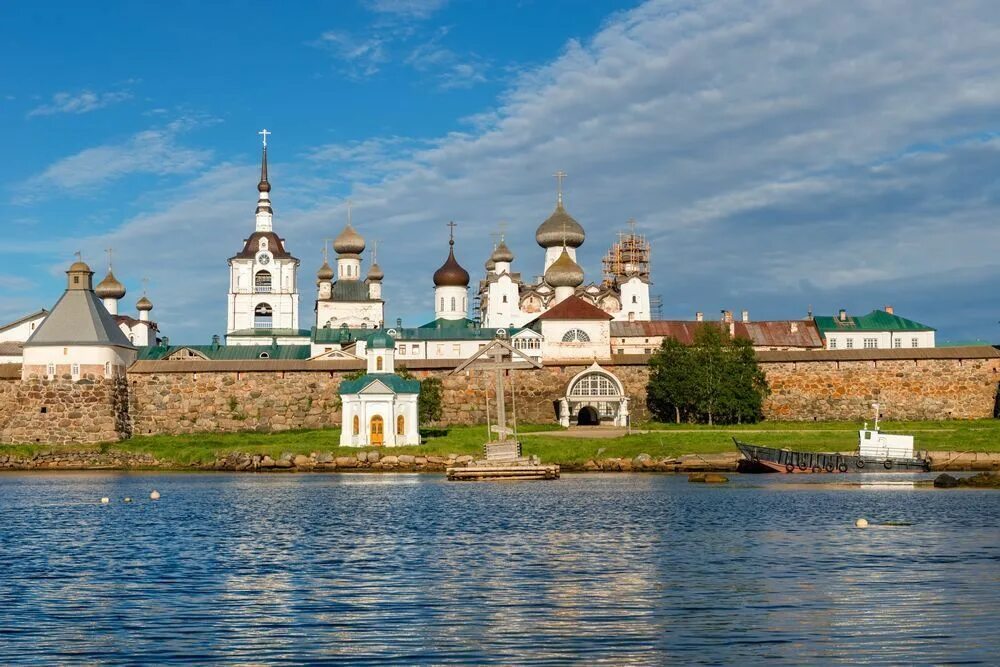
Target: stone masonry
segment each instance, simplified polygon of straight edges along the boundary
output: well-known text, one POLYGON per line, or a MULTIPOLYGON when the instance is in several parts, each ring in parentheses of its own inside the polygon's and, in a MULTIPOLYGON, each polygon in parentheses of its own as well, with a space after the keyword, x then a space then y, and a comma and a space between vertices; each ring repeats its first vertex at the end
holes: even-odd
POLYGON ((0 380, 0 443, 82 444, 115 441, 131 437, 131 424, 128 413, 127 384, 123 378, 84 380, 77 382, 32 378, 26 381, 12 380, 0 380))

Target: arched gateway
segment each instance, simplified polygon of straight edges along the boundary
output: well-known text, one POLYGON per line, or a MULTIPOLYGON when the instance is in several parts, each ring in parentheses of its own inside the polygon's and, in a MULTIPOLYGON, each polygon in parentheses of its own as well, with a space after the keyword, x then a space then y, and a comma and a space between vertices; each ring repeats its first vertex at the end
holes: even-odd
POLYGON ((565 427, 575 424, 584 425, 611 424, 622 427, 628 425, 628 398, 625 394, 622 384, 615 375, 594 362, 591 366, 575 376, 568 384, 566 395, 559 400, 559 422, 565 427))

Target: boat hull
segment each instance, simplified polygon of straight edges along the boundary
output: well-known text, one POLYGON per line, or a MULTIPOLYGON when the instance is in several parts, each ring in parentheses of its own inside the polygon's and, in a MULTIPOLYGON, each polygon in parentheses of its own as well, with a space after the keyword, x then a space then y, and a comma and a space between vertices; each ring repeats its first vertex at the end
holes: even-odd
POLYGON ((831 453, 805 452, 754 445, 733 439, 744 458, 741 462, 741 469, 747 472, 776 472, 792 474, 811 473, 925 472, 929 470, 929 461, 918 458, 884 459, 872 457, 831 453))

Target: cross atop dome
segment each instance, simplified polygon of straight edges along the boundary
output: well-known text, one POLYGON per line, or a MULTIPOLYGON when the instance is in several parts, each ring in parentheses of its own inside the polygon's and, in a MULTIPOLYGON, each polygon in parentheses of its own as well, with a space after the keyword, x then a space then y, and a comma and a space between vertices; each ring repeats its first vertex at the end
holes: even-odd
POLYGON ((566 171, 557 170, 554 175, 557 180, 557 204, 561 207, 563 200, 563 181, 567 175, 566 171))
POLYGON ((266 150, 267 144, 267 135, 274 134, 265 128, 258 132, 258 135, 261 135, 263 139, 262 140, 263 146, 266 150))

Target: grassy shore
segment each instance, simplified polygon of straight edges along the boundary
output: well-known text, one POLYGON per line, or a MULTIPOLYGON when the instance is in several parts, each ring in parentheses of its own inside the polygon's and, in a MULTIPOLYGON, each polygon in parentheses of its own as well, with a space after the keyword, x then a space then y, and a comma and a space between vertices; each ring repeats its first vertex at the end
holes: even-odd
MULTIPOLYGON (((538 454, 543 461, 566 464, 581 464, 592 458, 633 457, 643 452, 657 458, 690 454, 713 454, 733 451, 732 437, 759 444, 813 451, 845 451, 853 449, 856 443, 858 424, 851 422, 764 422, 756 425, 724 427, 645 423, 634 434, 611 438, 578 437, 553 425, 524 425, 520 430, 525 454, 538 454)), ((339 429, 270 433, 242 433, 142 436, 121 443, 73 447, 75 451, 113 450, 148 454, 181 467, 210 462, 230 452, 270 455, 273 459, 289 453, 331 452, 335 455, 352 455, 358 451, 352 448, 339 448, 339 429)), ((885 431, 914 434, 917 449, 989 452, 1000 451, 1000 420, 909 422, 884 422, 885 431)), ((479 454, 486 435, 485 426, 460 426, 444 429, 420 447, 393 448, 392 453, 422 455, 479 454)), ((58 448, 44 445, 0 446, 0 453, 22 457, 58 448)))

